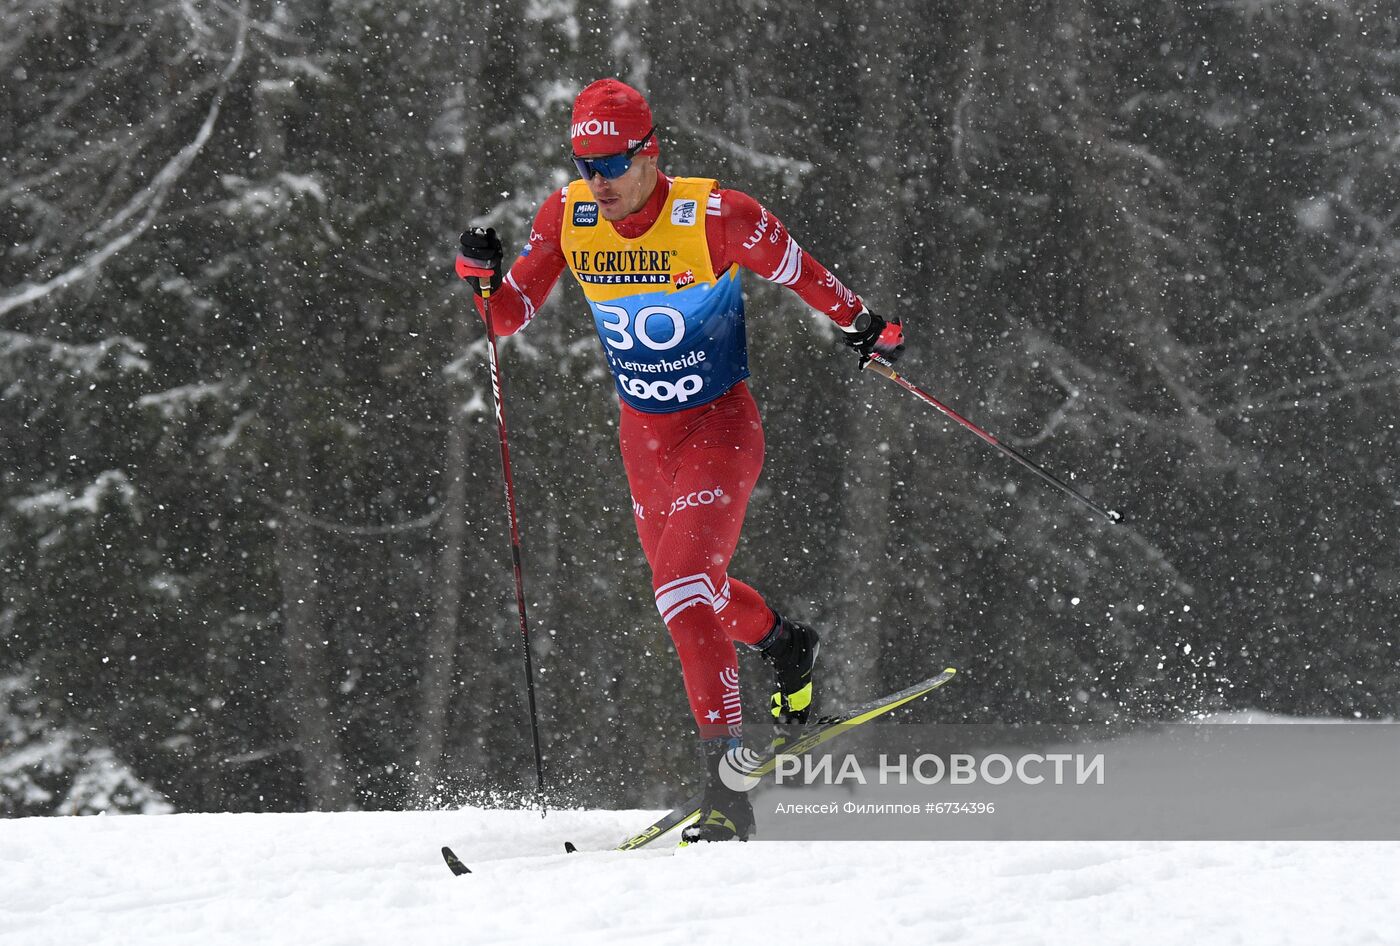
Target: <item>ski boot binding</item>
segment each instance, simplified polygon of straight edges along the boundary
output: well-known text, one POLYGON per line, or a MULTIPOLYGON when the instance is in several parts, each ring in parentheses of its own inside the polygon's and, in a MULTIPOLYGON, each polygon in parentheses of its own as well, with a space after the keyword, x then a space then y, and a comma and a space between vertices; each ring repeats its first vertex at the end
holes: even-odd
MULTIPOLYGON (((702 747, 707 779, 698 819, 683 829, 681 847, 694 843, 737 840, 746 841, 754 829, 754 813, 746 792, 726 786, 723 776, 726 752, 740 744, 736 739, 718 738, 702 740, 702 747)), ((742 775, 731 764, 730 771, 741 780, 742 775)))
POLYGON ((806 724, 815 704, 814 679, 813 673, 820 646, 820 638, 814 630, 802 624, 778 616, 774 629, 765 641, 760 643, 760 655, 771 666, 774 676, 775 691, 772 696, 772 714, 777 724, 806 724))

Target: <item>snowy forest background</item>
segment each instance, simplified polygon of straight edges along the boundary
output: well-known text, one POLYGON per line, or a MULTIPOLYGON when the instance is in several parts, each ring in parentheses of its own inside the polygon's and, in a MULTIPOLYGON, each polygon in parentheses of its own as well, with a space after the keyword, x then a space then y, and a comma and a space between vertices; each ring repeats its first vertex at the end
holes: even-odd
MULTIPOLYGON (((441 804, 531 788, 534 782, 502 491, 480 323, 451 267, 457 231, 469 223, 496 225, 513 253, 542 197, 570 177, 565 134, 572 96, 591 79, 616 74, 650 94, 668 172, 714 176, 761 199, 878 311, 905 319, 907 376, 1130 520, 1118 527, 1096 519, 854 361, 825 322, 785 290, 748 278, 752 386, 767 419, 768 459, 733 571, 825 632, 830 699, 870 695, 951 663, 963 672, 918 718, 952 722, 1087 721, 1127 724, 1232 708, 1363 718, 1392 717, 1400 689, 1397 440, 1400 9, 1389 3, 864 0, 407 2, 356 0, 10 0, 0 13, 0 473, 0 814, 133 810, 289 810, 441 804)), ((675 654, 655 611, 616 450, 614 396, 580 293, 566 279, 535 324, 503 348, 545 754, 560 801, 663 804, 693 755, 675 654)), ((761 664, 744 655, 750 718, 761 718, 761 664)))

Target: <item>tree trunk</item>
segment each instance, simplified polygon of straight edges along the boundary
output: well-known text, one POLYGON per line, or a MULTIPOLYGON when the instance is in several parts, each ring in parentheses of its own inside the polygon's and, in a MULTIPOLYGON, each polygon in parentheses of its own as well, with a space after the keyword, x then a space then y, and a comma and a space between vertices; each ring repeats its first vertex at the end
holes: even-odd
MULTIPOLYGON (((305 526, 285 513, 279 520, 276 548, 276 565, 283 597, 282 619, 289 688, 287 698, 300 753, 308 807, 314 810, 346 810, 354 804, 353 788, 348 777, 332 719, 327 683, 326 638, 320 619, 315 554, 309 542, 305 526)), ((293 449, 295 475, 299 482, 303 479, 306 466, 303 451, 293 449)), ((295 489, 290 497, 294 503, 304 495, 295 489)))
MULTIPOLYGON (((354 787, 346 771, 329 689, 328 639, 322 619, 316 553, 306 525, 295 514, 313 510, 313 474, 308 456, 311 404, 301 395, 302 375, 284 366, 276 393, 279 406, 274 408, 279 424, 278 436, 285 450, 286 464, 277 475, 278 499, 286 508, 278 518, 275 565, 282 592, 282 636, 289 687, 287 698, 300 755, 307 806, 314 810, 346 810, 355 804, 354 787)), ((284 83, 263 81, 257 85, 255 131, 259 147, 257 168, 269 178, 284 164, 286 147, 285 126, 296 100, 292 89, 284 83)), ((296 317, 295 303, 278 298, 279 318, 295 336, 283 341, 294 350, 305 341, 294 334, 306 331, 306 322, 296 317)), ((285 294, 294 277, 275 271, 269 276, 272 285, 285 294)))
MULTIPOLYGON (((836 630, 840 637, 840 675, 833 696, 845 702, 868 698, 881 689, 878 663, 887 626, 885 608, 891 563, 887 559, 894 508, 890 459, 899 407, 876 377, 857 377, 845 407, 844 442, 850 446, 843 477, 841 576, 845 592, 837 610, 836 630)), ((859 114, 869 116, 870 130, 862 135, 869 162, 863 162, 860 184, 864 183, 852 232, 861 234, 867 245, 863 249, 864 266, 852 271, 861 278, 853 288, 874 312, 893 318, 897 284, 889 275, 902 267, 901 250, 905 244, 900 172, 898 109, 891 106, 899 97, 897 78, 907 74, 907 56, 900 26, 881 3, 867 11, 863 41, 870 79, 861 86, 859 114)))
MULTIPOLYGON (((423 658, 420 689, 420 709, 414 767, 419 796, 434 794, 442 779, 448 707, 453 691, 456 664, 458 625, 463 597, 463 564, 466 551, 466 471, 467 443, 466 420, 460 409, 463 393, 461 383, 451 382, 448 389, 447 432, 444 446, 441 496, 444 504, 439 524, 438 561, 433 589, 433 611, 423 658)), ((469 342, 466 317, 460 317, 454 326, 454 348, 460 352, 469 342)))
MULTIPOLYGON (((439 522, 436 576, 433 585, 433 611, 423 655, 423 667, 420 677, 418 736, 413 759, 417 795, 423 800, 436 794, 443 783, 450 704, 455 690, 459 628, 464 596, 464 569, 467 529, 468 417, 461 409, 474 392, 458 377, 448 376, 443 394, 446 435, 442 456, 441 495, 443 505, 439 522)), ((464 168, 463 209, 467 218, 479 211, 484 188, 479 180, 486 119, 482 81, 487 54, 485 32, 492 18, 483 11, 467 41, 463 66, 464 148, 469 164, 464 168)), ((463 353, 480 332, 469 294, 464 291, 461 304, 449 307, 448 316, 454 354, 463 353)), ((485 766, 479 739, 469 741, 465 768, 478 771, 485 766)))

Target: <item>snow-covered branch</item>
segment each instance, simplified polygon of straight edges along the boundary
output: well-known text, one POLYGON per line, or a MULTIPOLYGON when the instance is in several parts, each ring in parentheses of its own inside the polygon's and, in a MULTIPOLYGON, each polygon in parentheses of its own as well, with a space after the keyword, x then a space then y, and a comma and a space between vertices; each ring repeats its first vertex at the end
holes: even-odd
POLYGON ((685 129, 712 144, 736 158, 760 170, 785 174, 790 177, 802 177, 812 172, 814 165, 808 161, 760 151, 737 144, 729 138, 704 127, 697 126, 685 126, 685 129))
POLYGON ((248 20, 245 3, 240 10, 238 31, 232 55, 222 74, 220 85, 195 137, 170 159, 142 190, 132 197, 123 208, 94 232, 95 237, 107 240, 106 244, 77 264, 44 282, 26 284, 0 297, 0 316, 33 303, 93 276, 108 261, 137 241, 150 227, 174 187, 209 141, 216 126, 229 83, 242 62, 245 49, 248 20), (109 236, 124 227, 122 232, 109 236))

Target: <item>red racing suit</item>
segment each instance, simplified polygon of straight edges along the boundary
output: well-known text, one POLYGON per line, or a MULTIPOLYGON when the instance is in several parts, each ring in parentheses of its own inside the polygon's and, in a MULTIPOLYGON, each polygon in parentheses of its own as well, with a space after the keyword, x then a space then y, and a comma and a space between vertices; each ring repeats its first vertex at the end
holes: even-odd
POLYGON ((778 218, 745 193, 719 188, 711 181, 677 178, 659 175, 657 186, 643 209, 616 223, 600 219, 581 180, 547 197, 537 214, 526 246, 490 300, 496 333, 509 336, 531 321, 566 267, 572 271, 588 296, 621 398, 619 438, 634 508, 635 525, 651 571, 656 605, 677 649, 691 710, 702 736, 739 735, 740 701, 735 641, 755 645, 773 629, 777 617, 757 591, 727 573, 763 461, 764 438, 757 406, 744 380, 748 374, 738 267, 790 288, 808 304, 845 328, 862 310, 862 301, 796 243, 778 218), (670 220, 680 250, 647 250, 670 220), (684 298, 700 298, 701 315, 683 305, 645 304, 684 298), (661 275, 619 272, 659 264, 661 275), (703 240, 694 224, 704 199, 703 240), (589 248, 600 245, 620 248, 611 256, 589 248))

